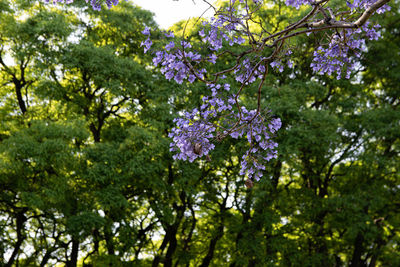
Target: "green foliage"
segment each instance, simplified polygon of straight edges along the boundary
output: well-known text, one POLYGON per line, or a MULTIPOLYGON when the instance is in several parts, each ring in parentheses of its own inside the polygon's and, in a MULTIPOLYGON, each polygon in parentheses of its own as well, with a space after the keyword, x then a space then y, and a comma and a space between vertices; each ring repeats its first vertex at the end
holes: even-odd
MULTIPOLYGON (((251 189, 244 187, 244 178, 239 175, 239 159, 247 143, 229 139, 219 142, 209 162, 202 160, 192 163, 174 161, 170 153, 167 135, 179 113, 199 105, 206 88, 202 83, 176 85, 165 80, 157 68, 151 67, 151 56, 143 54, 141 46, 143 26, 157 27, 150 13, 125 2, 112 9, 98 12, 83 8, 85 1, 77 2, 71 10, 63 10, 30 1, 13 1, 12 5, 0 0, 0 219, 0 258, 5 266, 321 266, 398 266, 400 257, 399 172, 400 113, 398 7, 378 19, 384 28, 382 40, 368 44, 368 52, 361 57, 362 69, 349 81, 315 75, 310 71, 310 46, 321 39, 300 37, 293 42, 296 69, 268 75, 263 90, 262 107, 282 119, 283 127, 278 134, 279 158, 271 162, 262 180, 251 189)), ((294 14, 289 14, 278 0, 258 13, 267 28, 279 21, 283 28, 294 14)), ((242 94, 242 102, 250 107, 256 104, 257 88, 250 88, 242 94)), ((195 39, 198 24, 193 23, 186 25, 185 34, 195 39)), ((216 69, 230 66, 232 60, 228 54, 226 60, 214 65, 216 69)), ((154 30, 155 46, 165 43, 161 33, 154 30)), ((174 25, 179 37, 183 33, 184 22, 174 25)))

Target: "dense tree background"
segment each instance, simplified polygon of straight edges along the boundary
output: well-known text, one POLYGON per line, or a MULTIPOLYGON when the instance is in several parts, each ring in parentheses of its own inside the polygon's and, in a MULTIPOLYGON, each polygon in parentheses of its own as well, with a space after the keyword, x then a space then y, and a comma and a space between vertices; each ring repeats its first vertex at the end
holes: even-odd
MULTIPOLYGON (((269 75, 263 90, 263 105, 283 120, 283 128, 278 132, 279 158, 270 162, 263 179, 250 190, 244 186, 244 178, 239 175, 239 157, 247 144, 228 139, 221 141, 211 156, 211 163, 201 159, 193 163, 174 161, 170 152, 168 134, 179 112, 197 106, 206 89, 201 83, 192 85, 169 83, 151 63, 151 56, 143 54, 140 44, 144 38, 141 33, 145 26, 157 27, 150 13, 124 1, 112 9, 96 12, 78 5, 58 8, 35 1, 16 1, 0 0, 0 261, 5 266, 313 266, 400 266, 400 25, 399 2, 394 0, 392 11, 373 18, 382 25, 382 40, 368 43, 368 52, 361 54, 359 70, 350 80, 337 80, 333 77, 314 75, 309 67, 313 45, 324 36, 303 36, 293 41, 295 69, 269 75)), ((277 7, 280 1, 271 1, 271 5, 259 14, 269 25, 284 24, 290 19, 290 11, 277 7)), ((248 88, 241 100, 249 106, 256 105, 256 88, 248 88)), ((156 46, 164 42, 161 32, 152 35, 156 46)), ((198 26, 191 22, 186 31, 194 36, 198 26)), ((173 26, 178 36, 185 26, 183 22, 173 26)))

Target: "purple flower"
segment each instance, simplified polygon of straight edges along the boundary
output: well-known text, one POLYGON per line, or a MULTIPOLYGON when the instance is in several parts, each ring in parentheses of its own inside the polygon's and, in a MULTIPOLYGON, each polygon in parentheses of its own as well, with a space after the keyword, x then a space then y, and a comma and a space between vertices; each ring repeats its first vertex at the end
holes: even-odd
POLYGON ((208 61, 214 64, 216 63, 217 57, 215 54, 211 54, 209 57, 208 61))
POLYGON ((280 71, 278 72, 283 72, 284 68, 282 63, 278 61, 274 61, 270 63, 271 67, 275 68, 273 69, 277 69, 280 71))
POLYGON ((151 42, 150 38, 147 39, 143 42, 141 42, 141 46, 144 46, 144 53, 145 53, 150 49, 152 45, 152 40, 151 42))
POLYGON ((175 43, 172 41, 165 46, 165 50, 168 51, 175 47, 175 43))
POLYGON ((297 9, 299 9, 300 6, 306 4, 308 4, 313 1, 307 0, 286 0, 286 5, 292 6, 296 8, 297 9))
POLYGON ((119 0, 106 0, 107 7, 110 9, 112 6, 116 6, 119 2, 119 0))
POLYGON ((168 38, 173 38, 174 37, 174 33, 171 31, 169 31, 165 33, 165 36, 168 38))
MULTIPOLYGON (((175 154, 173 158, 192 161, 210 153, 214 146, 213 141, 229 136, 233 138, 247 138, 248 148, 242 157, 240 174, 247 175, 250 180, 257 180, 262 177, 268 161, 279 156, 276 149, 278 145, 274 140, 274 136, 282 126, 282 121, 278 118, 271 118, 269 112, 261 114, 258 110, 247 110, 244 106, 240 106, 240 113, 236 108, 241 99, 231 93, 231 84, 221 82, 224 78, 217 76, 216 80, 207 85, 208 91, 204 92, 205 96, 199 110, 195 109, 175 120, 175 126, 169 136, 173 139, 171 149, 175 154), (217 132, 215 125, 221 126, 222 132, 217 132)), ((231 5, 207 22, 203 22, 203 26, 208 26, 199 31, 199 35, 204 43, 205 48, 213 52, 202 58, 199 53, 193 49, 188 40, 182 41, 180 46, 172 42, 168 43, 162 52, 156 52, 152 62, 156 65, 161 64, 161 71, 167 79, 174 79, 178 84, 187 81, 191 83, 195 82, 196 76, 204 78, 206 69, 198 67, 207 64, 215 64, 222 53, 217 52, 228 45, 239 46, 245 43, 247 38, 243 30, 248 19, 245 9, 236 9, 231 5)), ((326 45, 316 48, 311 65, 313 71, 330 75, 335 75, 339 79, 343 74, 348 78, 356 65, 350 53, 365 49, 365 42, 361 35, 365 35, 368 39, 375 40, 380 37, 379 26, 371 27, 367 23, 358 29, 346 29, 342 30, 332 37, 326 45)), ((273 56, 272 61, 256 53, 246 54, 239 59, 232 69, 233 78, 240 84, 235 84, 235 88, 250 84, 262 78, 267 70, 267 64, 277 71, 283 72, 285 65, 292 69, 295 63, 289 58, 293 52, 285 47, 282 52, 273 56)), ((348 4, 351 10, 368 8, 375 0, 355 0, 348 4)), ((286 0, 286 4, 297 8, 314 3, 316 0, 286 0)), ((256 5, 262 4, 263 0, 252 0, 256 5)), ((238 0, 241 4, 246 5, 245 0, 238 0)), ((249 45, 258 46, 257 41, 249 45)), ((381 8, 382 12, 388 8, 381 8)))
POLYGON ((146 35, 150 35, 150 28, 146 26, 144 30, 143 29, 142 34, 146 35))

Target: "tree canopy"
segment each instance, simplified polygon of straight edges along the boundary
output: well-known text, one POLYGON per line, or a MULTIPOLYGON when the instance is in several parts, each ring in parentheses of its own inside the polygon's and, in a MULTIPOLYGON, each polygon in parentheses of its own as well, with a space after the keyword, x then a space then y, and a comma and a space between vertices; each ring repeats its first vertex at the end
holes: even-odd
MULTIPOLYGON (((208 87, 201 81, 176 83, 165 79, 159 67, 154 67, 151 55, 143 53, 144 30, 151 27, 153 46, 164 47, 168 42, 153 19, 152 14, 128 2, 122 2, 108 10, 94 11, 77 2, 75 6, 55 7, 35 1, 0 1, 0 258, 4 266, 325 266, 400 266, 399 237, 400 221, 400 154, 400 72, 399 1, 391 2, 392 10, 372 19, 381 24, 381 40, 365 42, 366 50, 356 55, 359 64, 348 80, 314 73, 311 66, 314 41, 324 39, 323 34, 296 36, 291 56, 295 69, 270 70, 264 79, 259 107, 282 121, 282 128, 276 133, 277 155, 264 167, 262 179, 251 188, 245 186, 240 161, 248 146, 247 141, 228 138, 213 141, 218 144, 208 158, 190 162, 174 160, 168 145, 175 118, 201 106, 208 87)), ((288 14, 281 1, 270 1, 271 8, 258 14, 262 18, 274 18, 284 25, 289 22, 288 14)), ((241 103, 251 109, 257 108, 259 87, 253 83, 240 96, 241 103)), ((177 36, 184 31, 190 38, 199 38, 200 23, 178 23, 172 28, 177 36)), ((216 71, 229 67, 234 57, 228 53, 210 67, 216 71)), ((241 87, 232 81, 232 91, 241 87)), ((224 43, 233 53, 236 48, 224 43)))

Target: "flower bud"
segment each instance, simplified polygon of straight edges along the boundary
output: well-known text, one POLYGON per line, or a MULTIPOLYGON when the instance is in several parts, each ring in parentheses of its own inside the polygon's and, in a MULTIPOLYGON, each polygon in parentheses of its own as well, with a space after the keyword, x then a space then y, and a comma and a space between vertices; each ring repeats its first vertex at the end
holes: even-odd
POLYGON ((193 153, 198 154, 196 155, 201 155, 202 151, 202 145, 199 143, 195 143, 193 149, 193 153))
POLYGON ((245 182, 246 187, 249 189, 253 187, 254 185, 253 181, 251 179, 247 179, 245 182))

